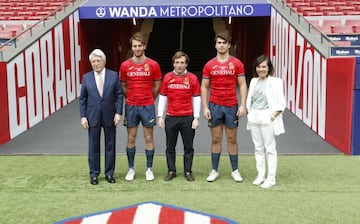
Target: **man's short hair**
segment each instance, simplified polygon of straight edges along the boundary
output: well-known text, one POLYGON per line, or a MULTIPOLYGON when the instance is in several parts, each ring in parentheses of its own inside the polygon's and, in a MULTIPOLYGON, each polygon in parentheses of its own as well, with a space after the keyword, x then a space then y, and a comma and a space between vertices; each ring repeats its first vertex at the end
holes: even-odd
POLYGON ((146 40, 146 39, 142 33, 138 32, 134 34, 133 35, 130 39, 129 42, 130 46, 132 45, 132 41, 135 40, 140 42, 144 45, 147 45, 146 40))
POLYGON ((218 38, 219 38, 228 42, 229 43, 231 43, 231 36, 227 35, 229 34, 224 33, 220 32, 222 33, 217 33, 214 40, 214 42, 215 44, 218 38))
POLYGON ((106 56, 104 52, 100 49, 94 49, 89 55, 89 61, 91 61, 94 56, 96 56, 101 57, 106 63, 106 56))

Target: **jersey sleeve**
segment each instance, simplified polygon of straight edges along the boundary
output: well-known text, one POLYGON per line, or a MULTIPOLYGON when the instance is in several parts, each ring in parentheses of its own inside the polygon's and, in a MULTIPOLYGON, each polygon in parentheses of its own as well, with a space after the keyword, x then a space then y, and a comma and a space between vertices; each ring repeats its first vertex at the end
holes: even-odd
POLYGON ((161 80, 163 78, 162 75, 160 65, 156 62, 154 61, 153 65, 154 79, 155 80, 161 80))
POLYGON ((210 63, 208 63, 210 62, 206 63, 203 69, 202 74, 202 78, 209 79, 210 77, 209 66, 210 68, 210 63))
POLYGON ((126 81, 127 79, 126 71, 125 66, 126 68, 125 63, 127 62, 125 62, 120 65, 119 74, 120 81, 126 81))
POLYGON ((167 83, 170 75, 168 74, 166 74, 163 79, 160 90, 160 94, 166 96, 167 94, 167 83))
POLYGON ((240 61, 238 61, 237 64, 237 69, 236 73, 238 77, 240 76, 244 76, 245 74, 244 64, 240 61))
POLYGON ((192 76, 192 84, 193 86, 192 91, 192 95, 195 96, 200 96, 201 91, 200 88, 200 84, 198 79, 196 75, 192 75, 191 78, 192 76))

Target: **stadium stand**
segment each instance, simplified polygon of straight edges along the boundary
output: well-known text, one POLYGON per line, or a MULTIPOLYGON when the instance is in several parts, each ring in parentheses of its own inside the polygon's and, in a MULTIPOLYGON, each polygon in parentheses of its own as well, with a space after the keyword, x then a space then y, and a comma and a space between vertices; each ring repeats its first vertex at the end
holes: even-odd
POLYGON ((317 15, 342 15, 353 14, 358 15, 359 11, 360 1, 358 0, 344 1, 346 0, 284 0, 285 3, 292 8, 297 12, 302 15, 303 15, 304 12, 318 12, 317 15))
POLYGON ((319 31, 325 34, 360 34, 360 0, 353 0, 349 1, 341 0, 284 0, 284 2, 297 13, 305 17, 313 27, 314 27, 319 31))
POLYGON ((69 4, 69 0, 0 0, 0 21, 17 20, 37 20, 41 19, 41 16, 45 16, 52 12, 52 11, 59 10, 63 7, 69 4))
POLYGON ((320 18, 311 20, 309 18, 309 22, 317 29, 325 34, 360 34, 360 29, 359 31, 360 25, 360 18, 358 19, 348 19, 344 18, 334 17, 334 19, 329 19, 329 17, 322 17, 324 18, 320 18), (347 22, 347 20, 351 21, 352 22, 347 22))
POLYGON ((345 25, 348 26, 355 26, 353 25, 358 26, 360 25, 360 18, 358 19, 346 19, 345 21, 345 25))
POLYGON ((316 7, 323 6, 327 6, 328 5, 327 2, 317 1, 311 1, 310 4, 310 6, 316 7))
MULTIPOLYGON (((360 34, 360 0, 282 0, 297 13, 305 17, 314 28, 325 34, 360 34)), ((52 13, 60 10, 72 2, 69 0, 0 0, 0 26, 2 42, 7 39, 14 37, 26 29, 26 24, 36 23, 37 21, 51 17, 52 13), (25 25, 21 30, 16 24, 15 26, 9 25, 17 21, 20 24, 25 24, 25 25)))
POLYGON ((39 21, 44 19, 48 19, 52 16, 57 12, 62 10, 71 3, 71 0, 0 0, 0 41, 1 51, 7 48, 4 44, 8 45, 15 41, 7 42, 15 37, 16 40, 19 40, 31 32, 31 31, 26 29, 35 24, 39 21))
POLYGON ((6 40, 10 39, 15 36, 11 30, 0 30, 0 39, 8 39, 6 40))

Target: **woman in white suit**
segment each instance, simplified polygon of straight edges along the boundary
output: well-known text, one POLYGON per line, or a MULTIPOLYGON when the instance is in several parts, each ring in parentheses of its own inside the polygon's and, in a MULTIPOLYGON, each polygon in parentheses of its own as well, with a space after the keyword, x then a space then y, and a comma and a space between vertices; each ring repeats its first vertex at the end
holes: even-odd
POLYGON ((283 91, 283 83, 281 79, 273 76, 274 68, 269 58, 265 55, 261 55, 255 59, 253 68, 254 78, 251 80, 247 98, 246 106, 248 111, 248 118, 247 129, 251 131, 251 135, 255 150, 256 169, 258 173, 257 176, 253 182, 254 185, 260 185, 263 189, 270 188, 276 184, 277 158, 277 153, 275 136, 286 132, 285 131, 282 117, 282 113, 286 107, 284 94, 283 91), (267 165, 267 177, 266 174, 266 163, 267 165))

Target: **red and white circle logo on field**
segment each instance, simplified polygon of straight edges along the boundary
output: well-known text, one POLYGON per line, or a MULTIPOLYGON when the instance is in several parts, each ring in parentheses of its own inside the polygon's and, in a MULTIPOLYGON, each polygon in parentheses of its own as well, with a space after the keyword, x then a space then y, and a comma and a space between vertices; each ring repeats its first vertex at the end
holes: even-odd
POLYGON ((156 202, 147 202, 129 206, 87 215, 67 219, 54 223, 57 224, 239 224, 239 223, 225 218, 196 211, 156 202))

